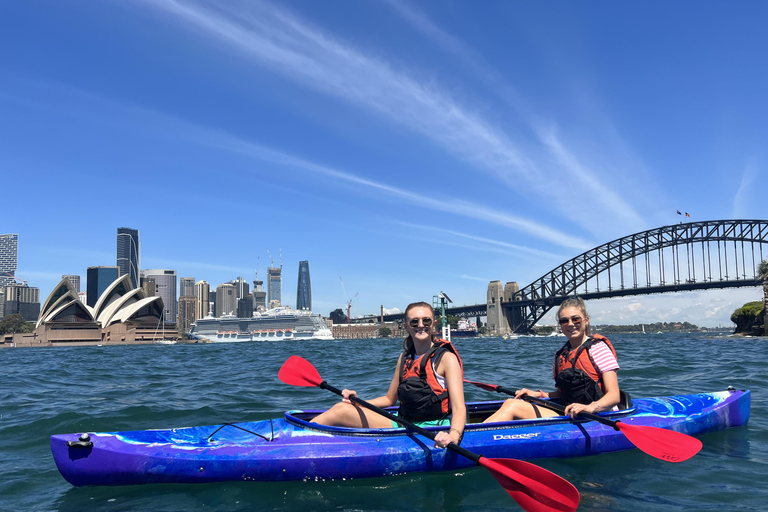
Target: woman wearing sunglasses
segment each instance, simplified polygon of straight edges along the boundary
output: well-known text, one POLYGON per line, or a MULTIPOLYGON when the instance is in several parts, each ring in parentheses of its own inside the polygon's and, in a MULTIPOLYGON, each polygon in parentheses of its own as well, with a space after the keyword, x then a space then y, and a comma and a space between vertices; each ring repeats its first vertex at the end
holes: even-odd
MULTIPOLYGON (((433 307, 424 301, 408 305, 405 311, 405 327, 408 335, 403 344, 404 352, 400 355, 393 377, 386 395, 370 400, 371 404, 381 407, 394 406, 398 400, 400 405, 398 415, 421 426, 450 424, 450 431, 439 431, 435 438, 436 445, 444 447, 453 442, 458 444, 463 434, 466 420, 466 408, 464 398, 462 364, 457 352, 450 342, 436 338, 434 334, 435 317, 433 307)), ((357 394, 352 390, 343 389, 343 401, 314 418, 314 422, 325 425, 341 426, 359 428, 398 428, 398 424, 374 412, 351 403, 347 398, 357 394)))
POLYGON ((582 412, 593 413, 614 409, 621 400, 617 376, 619 368, 614 347, 608 339, 600 335, 590 335, 589 319, 584 302, 580 297, 565 299, 558 310, 557 317, 561 329, 569 341, 555 354, 554 374, 557 390, 550 392, 532 390, 525 388, 516 391, 515 398, 506 400, 500 409, 484 421, 494 422, 555 416, 560 413, 519 399, 523 395, 539 398, 556 398, 566 405, 565 414, 569 414, 573 417, 582 412))

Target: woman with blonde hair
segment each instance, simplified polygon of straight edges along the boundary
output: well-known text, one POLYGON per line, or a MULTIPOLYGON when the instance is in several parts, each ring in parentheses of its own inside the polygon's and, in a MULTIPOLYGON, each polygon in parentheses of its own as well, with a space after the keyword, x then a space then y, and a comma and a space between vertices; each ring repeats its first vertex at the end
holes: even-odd
MULTIPOLYGON (((382 408, 395 405, 399 400, 400 404, 398 415, 420 426, 450 424, 450 430, 438 432, 434 441, 443 448, 452 442, 458 444, 462 437, 466 421, 466 408, 463 389, 463 372, 460 357, 450 342, 437 338, 434 333, 435 321, 434 309, 427 302, 417 302, 408 305, 405 311, 405 327, 408 334, 403 343, 403 351, 398 360, 392 381, 386 394, 367 402, 382 408)), ((348 398, 357 394, 354 390, 343 389, 343 400, 313 419, 318 424, 359 428, 398 428, 398 424, 372 411, 350 402, 348 398)))
POLYGON ((616 408, 621 399, 617 376, 619 368, 615 350, 608 339, 598 334, 590 335, 589 318, 584 302, 579 296, 565 300, 560 306, 557 313, 557 320, 568 341, 555 355, 553 374, 555 379, 557 390, 551 392, 537 391, 524 388, 516 391, 515 398, 506 400, 500 409, 485 420, 485 423, 555 416, 561 413, 520 399, 523 396, 542 398, 556 398, 566 406, 565 414, 574 417, 582 412, 595 413, 616 408))

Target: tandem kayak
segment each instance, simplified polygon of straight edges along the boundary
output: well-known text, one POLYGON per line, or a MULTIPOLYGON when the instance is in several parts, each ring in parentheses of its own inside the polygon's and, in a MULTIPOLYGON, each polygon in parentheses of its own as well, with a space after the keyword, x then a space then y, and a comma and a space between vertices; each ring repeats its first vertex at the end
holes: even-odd
MULTIPOLYGON (((376 477, 423 471, 445 471, 474 466, 475 462, 447 450, 435 448, 429 439, 404 428, 366 429, 320 426, 309 421, 321 411, 287 411, 282 418, 259 421, 156 430, 55 435, 51 436, 51 450, 60 473, 71 485, 130 485, 152 483, 202 483, 228 481, 268 481, 315 480, 376 477)), ((636 448, 621 431, 594 421, 557 417, 484 424, 480 422, 499 407, 503 401, 468 402, 469 419, 461 446, 489 458, 508 458, 528 460, 586 456, 636 448)), ((730 389, 726 391, 653 398, 635 399, 631 408, 599 415, 628 425, 657 427, 694 435, 745 425, 749 421, 751 392, 730 389)), ((429 432, 449 427, 426 427, 429 432)))

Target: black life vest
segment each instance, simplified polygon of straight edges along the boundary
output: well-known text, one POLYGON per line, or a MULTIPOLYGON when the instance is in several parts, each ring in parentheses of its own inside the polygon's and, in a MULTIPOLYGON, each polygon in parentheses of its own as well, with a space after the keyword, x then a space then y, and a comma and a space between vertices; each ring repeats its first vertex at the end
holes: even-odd
POLYGON ((451 411, 447 388, 442 387, 438 381, 433 368, 438 366, 441 358, 448 351, 452 352, 457 358, 461 367, 461 360, 455 348, 450 342, 440 339, 436 339, 430 348, 420 359, 415 357, 415 352, 404 353, 398 373, 401 378, 397 390, 400 403, 399 416, 411 421, 431 421, 447 417, 451 411), (419 359, 419 364, 414 363, 419 359), (434 359, 434 365, 430 363, 434 359))
POLYGON ((574 352, 571 348, 569 341, 555 354, 554 368, 556 385, 561 395, 562 400, 566 403, 577 403, 588 404, 600 399, 605 393, 604 385, 596 364, 589 352, 589 348, 600 342, 605 343, 616 357, 615 349, 607 338, 597 334, 592 336, 578 347, 574 352))

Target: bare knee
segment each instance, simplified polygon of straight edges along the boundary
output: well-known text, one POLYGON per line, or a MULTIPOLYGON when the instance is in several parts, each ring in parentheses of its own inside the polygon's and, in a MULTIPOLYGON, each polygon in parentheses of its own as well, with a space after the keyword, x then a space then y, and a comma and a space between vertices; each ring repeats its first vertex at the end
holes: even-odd
POLYGON ((331 426, 338 426, 357 427, 361 426, 364 422, 361 418, 361 412, 359 408, 349 403, 339 402, 326 411, 315 417, 312 421, 319 424, 331 426))
POLYGON ((518 402, 520 400, 512 399, 506 399, 500 408, 485 420, 484 423, 493 422, 510 421, 515 418, 513 418, 514 402, 518 402))

